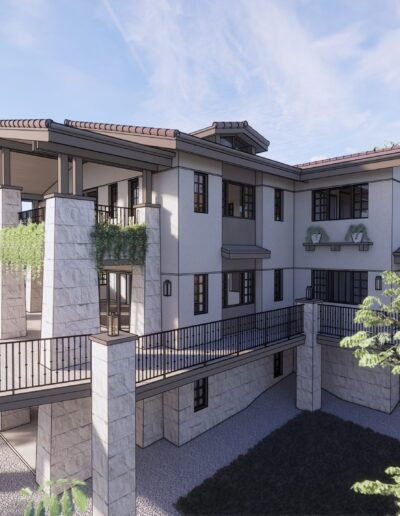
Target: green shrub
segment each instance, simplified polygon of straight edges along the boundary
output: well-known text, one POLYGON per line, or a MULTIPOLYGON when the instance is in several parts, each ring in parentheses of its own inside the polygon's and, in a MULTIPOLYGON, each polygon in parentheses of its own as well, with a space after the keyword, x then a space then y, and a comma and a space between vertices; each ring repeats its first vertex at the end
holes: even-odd
POLYGON ((8 227, 0 229, 0 262, 4 265, 12 270, 22 270, 27 267, 31 268, 33 277, 39 275, 43 266, 44 250, 44 223, 36 224, 31 223, 26 225, 21 224, 14 227, 8 227))

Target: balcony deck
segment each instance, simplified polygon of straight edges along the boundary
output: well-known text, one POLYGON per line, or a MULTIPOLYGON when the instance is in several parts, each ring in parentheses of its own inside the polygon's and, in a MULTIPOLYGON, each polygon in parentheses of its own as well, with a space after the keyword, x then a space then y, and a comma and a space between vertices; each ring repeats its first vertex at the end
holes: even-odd
MULTIPOLYGON (((139 399, 171 388, 181 381, 189 381, 199 375, 239 365, 245 361, 256 359, 259 355, 299 345, 303 340, 303 309, 301 305, 232 319, 203 324, 139 337, 136 346, 136 380, 139 399)), ((88 334, 48 339, 31 338, 0 343, 0 411, 26 406, 82 397, 90 395, 91 383, 91 344, 88 334)), ((30 330, 37 333, 37 318, 30 317, 30 330)))

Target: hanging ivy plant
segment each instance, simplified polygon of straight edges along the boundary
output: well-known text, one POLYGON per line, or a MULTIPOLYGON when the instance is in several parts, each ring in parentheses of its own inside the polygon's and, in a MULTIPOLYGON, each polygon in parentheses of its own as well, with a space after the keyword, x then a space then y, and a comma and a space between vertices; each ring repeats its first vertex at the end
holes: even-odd
POLYGON ((35 224, 34 222, 26 225, 22 224, 12 227, 0 229, 0 262, 4 265, 12 270, 22 270, 30 266, 34 278, 39 275, 43 267, 44 249, 44 223, 35 224))
POLYGON ((143 266, 147 247, 147 237, 145 225, 135 225, 123 227, 106 223, 104 224, 97 224, 93 233, 92 237, 95 249, 95 256, 97 269, 100 273, 103 268, 103 262, 105 258, 112 260, 126 259, 133 264, 143 266))

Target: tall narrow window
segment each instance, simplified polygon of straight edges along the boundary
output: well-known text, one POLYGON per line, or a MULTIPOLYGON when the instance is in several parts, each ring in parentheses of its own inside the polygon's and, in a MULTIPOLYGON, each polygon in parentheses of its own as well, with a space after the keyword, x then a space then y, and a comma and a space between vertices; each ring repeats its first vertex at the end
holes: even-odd
POLYGON ((194 172, 194 212, 199 213, 208 213, 208 178, 207 174, 202 173, 198 172, 194 172))
POLYGON ((139 178, 134 178, 129 181, 129 205, 131 208, 139 204, 139 178))
POLYGON ((194 314, 204 314, 208 312, 208 274, 198 274, 194 276, 194 314))
POLYGON ((283 270, 281 269, 278 269, 274 270, 274 300, 275 302, 284 300, 283 299, 283 270))
POLYGON ((208 378, 204 378, 195 381, 194 386, 194 410, 195 412, 208 407, 208 378))
POLYGON ((273 355, 274 363, 274 378, 276 378, 283 375, 283 351, 276 353, 273 355))
POLYGON ((116 183, 109 185, 109 196, 110 216, 113 218, 117 218, 117 212, 118 192, 118 185, 119 184, 116 183))
POLYGON ((283 221, 283 190, 279 189, 275 189, 275 193, 274 196, 275 200, 274 209, 274 220, 277 221, 283 221))

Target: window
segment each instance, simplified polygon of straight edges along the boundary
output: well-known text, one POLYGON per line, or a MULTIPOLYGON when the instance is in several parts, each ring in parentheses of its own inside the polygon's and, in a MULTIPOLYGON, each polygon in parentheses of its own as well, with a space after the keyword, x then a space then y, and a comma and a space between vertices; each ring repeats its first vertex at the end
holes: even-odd
POLYGON ((109 185, 109 199, 110 213, 112 218, 117 218, 117 212, 118 192, 118 185, 119 184, 116 183, 109 185))
POLYGON ((208 407, 208 378, 203 378, 195 381, 194 386, 194 412, 198 411, 208 407))
POLYGON ((283 351, 276 353, 273 355, 274 365, 274 378, 276 378, 283 375, 283 351))
POLYGON ((225 307, 241 305, 254 303, 255 283, 255 278, 254 271, 242 271, 238 272, 225 272, 223 275, 223 306, 225 307))
POLYGON ((131 208, 139 204, 139 178, 134 178, 129 181, 129 205, 131 208))
POLYGON ((274 220, 277 221, 283 221, 283 190, 279 189, 275 189, 274 198, 274 220))
POLYGON ((359 185, 354 185, 313 191, 313 211, 312 215, 313 221, 350 219, 363 218, 368 218, 368 184, 363 184, 359 185))
POLYGON ((241 139, 236 136, 225 135, 220 137, 220 144, 226 147, 227 147, 242 151, 242 152, 253 153, 253 147, 245 142, 241 139))
POLYGON ((363 271, 342 271, 320 270, 312 270, 312 282, 314 297, 323 301, 347 304, 360 304, 368 294, 368 273, 363 271))
POLYGON ((194 174, 194 212, 199 213, 208 213, 208 178, 207 174, 196 172, 194 174))
POLYGON ((224 181, 223 182, 223 215, 227 217, 234 217, 250 219, 255 219, 255 197, 254 186, 224 181))
POLYGON ((103 272, 99 274, 99 286, 106 286, 107 284, 107 273, 105 272, 103 272))
POLYGON ((274 300, 275 302, 284 300, 283 299, 283 270, 281 269, 278 269, 274 270, 274 300))
POLYGON ((208 274, 198 274, 194 276, 194 314, 204 314, 208 312, 208 274))

